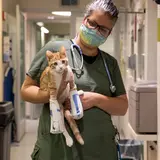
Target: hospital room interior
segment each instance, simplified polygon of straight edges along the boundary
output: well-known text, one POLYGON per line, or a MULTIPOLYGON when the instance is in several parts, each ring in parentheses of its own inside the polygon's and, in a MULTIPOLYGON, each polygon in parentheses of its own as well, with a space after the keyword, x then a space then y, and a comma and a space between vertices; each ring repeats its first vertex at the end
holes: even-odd
MULTIPOLYGON (((85 6, 92 1, 90 0, 5 0, 0 0, 0 10, 2 14, 0 17, 0 103, 0 160, 31 160, 31 156, 37 137, 37 132, 39 121, 43 106, 43 104, 39 104, 27 102, 22 99, 20 90, 32 61, 36 55, 47 42, 52 41, 58 41, 75 38, 83 21, 84 15, 85 6)), ((99 48, 112 56, 117 60, 125 87, 128 100, 128 108, 127 113, 123 116, 112 116, 113 125, 117 128, 120 136, 118 143, 120 150, 120 156, 119 160, 160 160, 160 0, 113 0, 119 11, 118 19, 111 33, 105 42, 99 48)))

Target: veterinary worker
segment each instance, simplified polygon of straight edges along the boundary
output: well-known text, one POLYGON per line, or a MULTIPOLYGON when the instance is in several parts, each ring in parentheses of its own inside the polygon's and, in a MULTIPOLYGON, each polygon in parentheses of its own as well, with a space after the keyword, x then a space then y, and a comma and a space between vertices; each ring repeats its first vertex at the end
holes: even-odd
POLYGON ((106 41, 112 30, 118 18, 118 10, 111 0, 95 0, 86 7, 85 16, 78 32, 74 39, 57 42, 53 41, 48 42, 36 55, 31 65, 21 89, 22 98, 26 101, 34 103, 45 103, 40 117, 38 131, 38 137, 31 156, 33 160, 116 160, 118 159, 115 139, 116 131, 112 123, 111 116, 113 115, 122 116, 126 113, 128 106, 128 102, 125 89, 118 64, 116 59, 107 53, 101 51, 98 47, 106 41), (84 94, 80 97, 84 108, 84 117, 81 119, 76 121, 84 140, 84 145, 82 146, 75 141, 72 147, 66 146, 65 140, 63 134, 50 134, 50 126, 49 101, 49 93, 39 89, 39 80, 41 74, 47 65, 46 55, 45 54, 48 49, 53 52, 58 50, 63 45, 66 49, 67 54, 69 61, 69 65, 72 66, 78 90, 83 90, 84 94), (73 43, 80 47, 82 54, 82 56, 78 49, 70 50, 73 43))

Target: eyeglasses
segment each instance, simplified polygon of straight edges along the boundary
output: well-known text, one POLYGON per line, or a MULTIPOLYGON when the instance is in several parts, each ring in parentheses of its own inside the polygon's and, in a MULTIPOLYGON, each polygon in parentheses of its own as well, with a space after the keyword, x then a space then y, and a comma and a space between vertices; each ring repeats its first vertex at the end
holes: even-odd
POLYGON ((111 31, 111 29, 109 29, 100 25, 99 25, 95 22, 90 20, 90 19, 87 18, 85 22, 85 25, 89 28, 93 29, 97 29, 102 36, 107 37, 111 31))

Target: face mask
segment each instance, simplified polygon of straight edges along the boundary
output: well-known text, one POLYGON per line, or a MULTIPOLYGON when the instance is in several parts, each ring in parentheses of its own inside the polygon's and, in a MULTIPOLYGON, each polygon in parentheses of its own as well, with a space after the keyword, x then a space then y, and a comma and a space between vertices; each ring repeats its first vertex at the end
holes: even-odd
POLYGON ((95 47, 97 47, 104 43, 107 39, 106 37, 99 35, 96 33, 98 31, 96 30, 91 29, 87 28, 83 23, 80 28, 80 38, 88 45, 95 47))

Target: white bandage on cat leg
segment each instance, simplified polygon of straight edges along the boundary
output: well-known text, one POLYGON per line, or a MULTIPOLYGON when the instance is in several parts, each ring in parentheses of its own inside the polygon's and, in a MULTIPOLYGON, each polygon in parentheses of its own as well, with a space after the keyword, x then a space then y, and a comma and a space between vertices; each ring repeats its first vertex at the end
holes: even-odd
POLYGON ((54 134, 58 134, 63 132, 63 128, 61 122, 62 122, 61 118, 62 120, 62 116, 61 112, 60 107, 57 100, 50 100, 50 114, 51 120, 50 133, 54 134))
POLYGON ((70 94, 71 108, 71 113, 74 119, 78 119, 77 120, 83 117, 83 107, 80 99, 79 94, 77 90, 72 90, 71 92, 70 90, 70 94))
POLYGON ((79 90, 78 93, 79 95, 83 95, 84 94, 83 90, 79 90))

